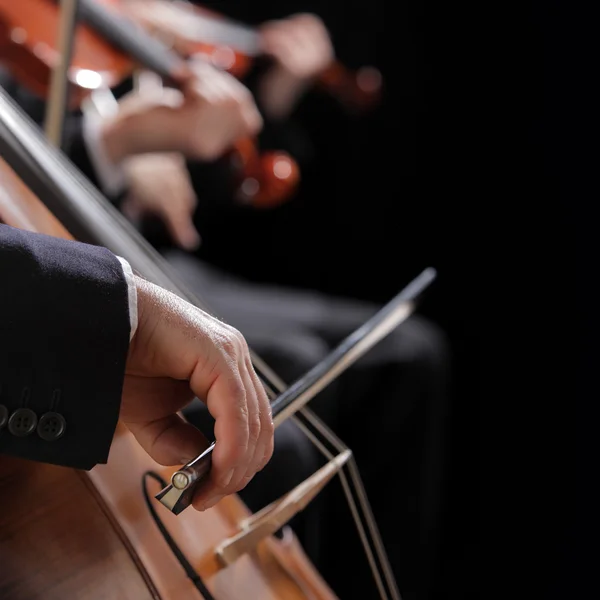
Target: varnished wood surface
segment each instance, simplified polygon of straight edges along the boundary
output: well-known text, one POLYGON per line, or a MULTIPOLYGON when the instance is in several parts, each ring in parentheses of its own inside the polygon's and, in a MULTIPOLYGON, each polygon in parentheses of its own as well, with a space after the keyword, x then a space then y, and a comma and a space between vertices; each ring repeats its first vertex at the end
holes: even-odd
MULTIPOLYGON (((151 469, 168 480, 173 469, 164 469, 149 457, 123 425, 118 424, 107 465, 98 465, 89 473, 31 462, 0 457, 0 600, 189 600, 200 600, 200 594, 187 577, 153 520, 142 495, 142 476, 151 469)), ((225 538, 237 532, 239 524, 251 514, 237 495, 230 495, 210 510, 202 513, 189 509, 177 517, 156 502, 156 509, 178 546, 203 578, 216 600, 337 600, 333 593, 293 538, 284 544, 272 537, 261 541, 254 552, 247 554, 225 569, 216 567, 214 548, 225 538)), ((6 163, 0 158, 0 219, 9 225, 64 238, 72 237, 19 179, 6 163)), ((160 490, 155 485, 152 494, 160 490)))
POLYGON ((3 458, 0 463, 0 599, 5 600, 148 600, 158 598, 152 592, 122 540, 79 473, 70 469, 3 458))
MULTIPOLYGON (((0 0, 0 52, 1 58, 29 88, 41 95, 46 95, 50 84, 51 73, 58 60, 56 47, 59 21, 59 3, 54 0, 0 0)), ((111 87, 119 83, 132 70, 132 61, 114 48, 89 28, 80 26, 76 29, 69 79, 72 85, 72 100, 75 106, 87 95, 92 87, 106 86, 111 87)))
POLYGON ((69 239, 73 238, 62 225, 27 187, 0 156, 0 221, 26 230, 69 239))

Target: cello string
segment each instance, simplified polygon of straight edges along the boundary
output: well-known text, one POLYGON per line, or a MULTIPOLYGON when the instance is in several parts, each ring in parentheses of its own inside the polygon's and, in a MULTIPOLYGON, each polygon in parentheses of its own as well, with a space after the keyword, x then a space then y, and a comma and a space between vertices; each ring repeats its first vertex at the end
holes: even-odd
MULTIPOLYGON (((353 514, 358 512, 351 490, 355 491, 372 540, 379 565, 383 572, 391 597, 396 600, 402 600, 376 521, 353 453, 345 467, 340 472, 340 476, 349 507, 353 514), (352 483, 352 487, 345 477, 344 470, 348 470, 352 483)), ((301 417, 307 419, 318 431, 326 439, 340 452, 348 448, 326 424, 309 408, 305 407, 300 411, 301 417)), ((373 566, 375 559, 369 547, 363 542, 363 547, 367 555, 374 578, 382 585, 377 568, 373 566)), ((356 527, 362 531, 361 540, 367 536, 364 532, 362 522, 359 514, 355 519, 356 527)), ((295 419, 298 424, 301 419, 295 419)), ((306 426, 302 422, 302 427, 306 426)))
MULTIPOLYGON (((345 497, 371 570, 382 599, 389 598, 384 590, 380 569, 382 570, 391 596, 394 600, 402 600, 378 527, 353 452, 351 457, 338 473, 345 497), (376 560, 366 535, 363 520, 365 520, 377 556, 376 560), (346 469, 351 477, 351 486, 346 477, 346 469), (352 489, 358 498, 360 510, 357 506, 352 489)), ((333 448, 339 453, 350 448, 333 432, 329 426, 308 407, 304 407, 291 417, 322 455, 330 461, 332 454, 318 438, 312 434, 309 437, 306 425, 302 419, 306 419, 333 448)), ((288 386, 270 368, 260 357, 255 356, 257 363, 261 363, 270 379, 281 394, 288 386)), ((271 399, 277 396, 277 392, 263 383, 271 399)))
MULTIPOLYGON (((102 245, 109 247, 117 254, 138 262, 136 268, 152 281, 169 289, 204 310, 216 315, 185 288, 169 271, 170 267, 164 258, 157 253, 123 215, 105 199, 67 158, 50 146, 35 124, 27 119, 2 90, 0 107, 4 117, 2 125, 14 139, 13 147, 7 147, 14 161, 21 162, 20 169, 26 168, 36 179, 31 186, 54 214, 65 216, 60 221, 71 221, 71 234, 80 239, 94 239, 102 245), (65 211, 64 202, 56 202, 49 190, 70 201, 69 210, 65 211), (17 136, 14 129, 20 127, 29 132, 29 137, 17 136), (61 172, 63 177, 52 177, 53 170, 61 172), (98 223, 109 221, 100 231, 98 223), (83 203, 79 198, 88 198, 83 203)), ((284 391, 287 387, 255 352, 251 351, 253 362, 264 384, 268 380, 277 390, 284 391)), ((370 532, 377 532, 373 516, 366 502, 360 501, 370 532)), ((360 488, 359 498, 368 498, 361 479, 353 477, 352 482, 360 488)), ((384 565, 390 565, 382 543, 380 539, 375 546, 383 550, 378 553, 384 565)), ((359 531, 363 526, 352 510, 355 525, 359 531)), ((349 493, 345 495, 351 507, 355 504, 349 493)), ((370 555, 368 544, 363 544, 365 552, 370 555)), ((373 572, 374 577, 379 580, 380 574, 373 572)), ((330 430, 322 421, 321 426, 330 430)), ((393 598, 399 598, 399 594, 393 594, 393 598)), ((397 586, 390 583, 392 589, 397 586)))
MULTIPOLYGON (((127 248, 127 243, 124 243, 124 240, 127 240, 127 234, 131 234, 129 238, 131 241, 131 238, 135 239, 137 233, 118 211, 110 205, 101 204, 98 206, 92 207, 86 204, 82 207, 86 209, 93 208, 99 208, 104 215, 97 215, 96 219, 87 214, 87 223, 97 223, 102 221, 102 217, 106 218, 109 217, 113 217, 112 224, 114 228, 114 224, 115 216, 117 221, 122 221, 123 227, 124 225, 122 235, 117 232, 117 236, 121 243, 119 247, 119 253, 132 259, 134 258, 132 255, 131 247, 127 248), (112 211, 112 214, 109 212, 112 211)), ((64 173, 65 177, 73 177, 73 175, 76 175, 77 182, 83 193, 88 192, 89 194, 90 183, 77 171, 73 172, 70 165, 62 155, 58 154, 58 158, 53 156, 53 161, 58 161, 59 166, 61 167, 64 173), (61 160, 65 161, 64 164, 61 164, 61 160)), ((163 281, 167 277, 164 270, 160 273, 160 265, 156 264, 156 262, 150 263, 154 268, 153 270, 159 269, 159 273, 154 275, 153 279, 161 279, 160 275, 162 274, 163 281)), ((153 261, 155 257, 152 257, 150 251, 151 249, 148 245, 148 250, 143 258, 149 259, 147 261, 153 261)), ((138 259, 138 268, 143 271, 148 275, 148 265, 143 266, 142 264, 139 264, 139 256, 138 259)), ((167 287, 175 288, 173 290, 177 292, 177 290, 177 286, 171 281, 167 287)), ((42 155, 42 158, 46 160, 49 159, 49 154, 51 154, 47 152, 42 155)), ((51 199, 47 193, 44 197, 47 203, 51 199)), ((43 148, 45 141, 42 137, 39 141, 43 148)), ((276 383, 285 388, 285 384, 280 381, 275 382, 276 383)), ((138 234, 140 241, 145 241, 142 237, 138 234)), ((96 231, 96 238, 101 237, 103 236, 98 236, 98 231, 96 231)), ((86 237, 89 238, 90 234, 88 230, 86 237)), ((355 523, 359 528, 360 526, 355 519, 355 523)), ((195 302, 192 300, 193 303, 199 304, 197 301, 195 302)), ((141 246, 144 248, 144 244, 142 242, 141 246)), ((256 355, 254 355, 253 360, 255 359, 256 355)), ((263 367, 266 367, 266 365, 263 364, 263 367)), ((365 550, 369 553, 368 549, 365 550)), ((181 294, 181 290, 178 293, 181 294)), ((201 303, 199 307, 202 307, 201 303)), ((258 362, 263 363, 259 360, 258 362)), ((81 206, 78 208, 82 208, 81 206)))
MULTIPOLYGON (((381 598, 387 598, 383 581, 379 572, 376 560, 372 550, 357 506, 344 470, 345 466, 339 471, 340 482, 350 511, 368 562, 377 587, 379 591, 381 598)), ((293 417, 296 424, 303 433, 324 456, 331 460, 334 456, 302 420, 303 418, 293 417)), ((301 410, 301 416, 308 417, 304 412, 310 410, 306 408, 301 410)), ((368 521, 369 512, 365 510, 364 506, 361 506, 368 521)), ((355 462, 353 453, 348 460, 355 462)), ((384 566, 383 570, 387 579, 388 573, 384 566)), ((390 591, 394 589, 388 580, 390 591)), ((396 597, 400 599, 399 593, 396 597)))

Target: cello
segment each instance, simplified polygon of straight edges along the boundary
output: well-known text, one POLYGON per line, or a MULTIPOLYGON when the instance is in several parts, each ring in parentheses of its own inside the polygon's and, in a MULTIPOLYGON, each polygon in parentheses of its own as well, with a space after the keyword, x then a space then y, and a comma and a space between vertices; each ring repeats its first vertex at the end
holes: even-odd
MULTIPOLYGON (((87 473, 13 460, 2 462, 0 503, 4 518, 0 536, 0 551, 11 558, 2 564, 0 589, 11 591, 11 598, 70 597, 84 589, 85 597, 168 598, 198 592, 205 598, 291 598, 306 599, 335 598, 309 562, 289 530, 281 541, 270 535, 281 521, 265 529, 252 529, 252 523, 268 525, 263 518, 253 520, 237 496, 229 496, 204 514, 189 510, 176 516, 163 510, 159 528, 149 501, 147 474, 162 486, 168 474, 145 454, 122 426, 116 433, 108 464, 87 473), (100 565, 113 569, 111 581, 98 583, 100 565), (258 532, 250 546, 235 545, 248 532, 258 532), (144 480, 147 506, 143 505, 140 486, 144 480), (73 498, 82 511, 72 515, 73 498), (69 523, 81 524, 84 537, 69 523), (42 508, 36 503, 41 494, 46 498, 42 508), (76 552, 75 561, 65 560, 76 552)), ((192 300, 183 287, 169 274, 162 261, 126 221, 29 123, 4 93, 0 92, 0 152, 61 220, 78 239, 107 246, 128 259, 131 264, 151 280, 192 300)), ((309 381, 312 395, 414 311, 414 301, 433 278, 432 272, 421 277, 356 334, 334 361, 319 366, 319 378, 309 381)), ((54 234, 68 235, 15 179, 14 174, 3 166, 1 216, 8 223, 54 234)), ((284 387, 258 358, 252 357, 268 391, 284 387)), ((288 389, 288 401, 308 393, 306 381, 288 389)), ((392 588, 391 597, 384 592, 381 597, 399 598, 392 588)))
MULTIPOLYGON (((125 16, 95 2, 81 2, 80 6, 83 19, 88 26, 77 25, 67 57, 70 63, 68 74, 68 100, 65 105, 74 110, 97 91, 111 89, 132 74, 139 64, 158 73, 171 83, 178 85, 191 75, 189 65, 177 54, 125 16)), ((61 17, 59 4, 53 0, 28 0, 24 2, 0 0, 0 62, 7 66, 18 80, 41 97, 46 97, 52 89, 52 70, 61 63, 61 50, 56 39, 61 17)), ((237 182, 235 195, 238 201, 258 207, 274 207, 290 198, 296 190, 300 177, 298 166, 288 154, 282 151, 259 152, 253 139, 244 138, 237 141, 227 157, 237 182)))
MULTIPOLYGON (((107 229, 105 228, 104 232, 100 234, 100 239, 104 234, 104 245, 109 245, 115 247, 120 247, 120 252, 127 257, 131 256, 132 251, 131 247, 123 246, 123 236, 127 240, 127 235, 123 235, 123 233, 127 234, 129 232, 120 228, 119 224, 111 223, 109 219, 109 225, 113 229, 107 233, 107 229), (118 239, 115 236, 120 233, 122 237, 118 239)), ((98 207, 94 209, 92 201, 91 213, 86 213, 86 211, 89 207, 75 204, 70 208, 76 212, 74 213, 80 212, 80 216, 85 214, 89 217, 96 217, 92 218, 84 219, 84 221, 96 222, 102 223, 102 211, 98 212, 98 207)), ((82 222, 80 217, 79 220, 75 219, 75 226, 71 225, 70 229, 79 227, 83 232, 82 236, 78 235, 78 237, 83 237, 83 239, 87 239, 94 238, 94 233, 90 234, 89 226, 82 222), (87 233, 85 231, 86 227, 88 228, 87 233)), ((48 174, 47 170, 48 166, 48 160, 52 160, 52 153, 49 148, 42 145, 42 155, 38 155, 38 163, 42 163, 42 171, 45 162, 46 170, 46 174, 48 174)), ((162 275, 164 282, 164 273, 162 274, 160 268, 157 269, 156 265, 149 265, 146 261, 144 270, 147 272, 153 272, 154 276, 160 278, 162 275)), ((48 186, 44 186, 38 189, 38 193, 43 195, 45 201, 49 200, 48 186)), ((53 211, 56 212, 65 211, 65 207, 59 203, 53 206, 53 211)), ((85 186, 81 187, 81 183, 80 181, 78 190, 80 193, 85 191, 85 186)), ((73 219, 73 214, 66 210, 65 216, 73 219)), ((63 164, 62 167, 62 171, 67 173, 69 172, 63 164)), ((173 284, 169 283, 169 279, 167 277, 167 286, 172 288, 173 284)), ((57 184, 60 188, 60 181, 59 183, 55 180, 53 184, 56 188, 57 184)), ((99 240, 99 234, 97 230, 95 233, 96 240, 99 240)), ((34 149, 35 144, 28 149, 31 153, 34 149)), ((13 121, 19 118, 12 114, 12 121, 13 121)), ((143 261, 138 255, 136 262, 143 261)), ((70 196, 72 201, 75 198, 71 192, 70 196)), ((31 177, 31 171, 27 174, 31 177)), ((51 193, 49 197, 53 197, 51 193)), ((40 150, 38 147, 38 154, 40 150)), ((135 257, 135 250, 133 254, 135 257)), ((282 387, 276 385, 275 387, 282 387)), ((272 376, 269 377, 273 380, 272 376)))

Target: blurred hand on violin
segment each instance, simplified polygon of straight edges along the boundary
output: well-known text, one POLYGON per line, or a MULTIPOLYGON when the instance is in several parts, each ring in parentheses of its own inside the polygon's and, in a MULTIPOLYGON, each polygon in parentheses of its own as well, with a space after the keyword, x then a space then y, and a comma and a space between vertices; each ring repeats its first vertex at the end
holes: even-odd
POLYGON ((212 468, 208 484, 199 491, 194 499, 194 507, 201 510, 214 506, 223 496, 240 490, 267 464, 273 452, 274 432, 270 405, 266 393, 253 368, 245 339, 238 331, 162 288, 136 277, 138 300, 138 326, 129 348, 120 417, 143 447, 157 463, 169 466, 185 463, 202 452, 209 445, 202 434, 177 413, 196 396, 204 401, 215 420, 216 445, 212 457, 212 468))
POLYGON ((312 80, 330 65, 334 58, 334 51, 329 34, 323 22, 318 16, 313 14, 304 13, 290 16, 284 19, 266 22, 260 29, 264 52, 275 59, 279 67, 295 78, 312 80))
POLYGON ((250 91, 232 76, 216 69, 207 63, 194 64, 194 76, 190 76, 182 85, 182 91, 171 88, 161 88, 152 93, 133 92, 120 99, 117 114, 104 123, 102 137, 107 154, 113 163, 118 164, 128 156, 150 152, 179 152, 191 160, 214 161, 230 149, 236 140, 243 137, 256 135, 262 129, 262 119, 250 91))
POLYGON ((184 158, 180 153, 149 153, 130 157, 123 164, 128 193, 121 209, 126 215, 135 220, 145 215, 153 215, 161 218, 167 227, 173 240, 185 250, 193 250, 200 245, 200 236, 194 225, 193 216, 198 203, 184 158))
POLYGON ((302 13, 284 19, 266 22, 261 26, 260 30, 264 54, 274 59, 274 65, 262 80, 260 92, 261 101, 272 118, 283 118, 287 117, 304 91, 334 60, 335 54, 329 34, 322 20, 314 14, 302 13))

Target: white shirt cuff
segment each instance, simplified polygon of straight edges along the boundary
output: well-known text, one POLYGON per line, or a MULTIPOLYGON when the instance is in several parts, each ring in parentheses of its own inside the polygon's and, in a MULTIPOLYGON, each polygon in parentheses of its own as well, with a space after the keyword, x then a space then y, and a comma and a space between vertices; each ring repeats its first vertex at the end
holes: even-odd
POLYGON ((103 117, 92 109, 83 111, 83 126, 82 130, 83 140, 86 146, 90 160, 102 191, 109 197, 115 197, 126 188, 126 180, 124 171, 121 165, 111 162, 106 152, 101 136, 102 131, 103 117))
POLYGON ((127 284, 128 288, 129 315, 130 317, 130 341, 132 340, 136 332, 138 324, 138 313, 137 294, 137 290, 134 275, 129 262, 119 256, 115 256, 121 263, 127 284))

